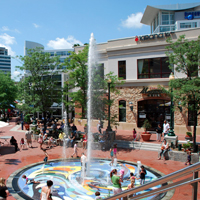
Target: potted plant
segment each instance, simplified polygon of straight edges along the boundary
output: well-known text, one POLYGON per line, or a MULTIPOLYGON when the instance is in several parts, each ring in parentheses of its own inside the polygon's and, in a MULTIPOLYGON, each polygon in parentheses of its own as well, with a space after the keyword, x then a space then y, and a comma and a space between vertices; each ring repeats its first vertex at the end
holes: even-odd
POLYGON ((25 125, 24 125, 27 131, 28 128, 29 130, 29 124, 31 123, 30 116, 28 113, 27 115, 25 115, 24 119, 25 125))
POLYGON ((192 133, 190 132, 186 132, 186 134, 185 139, 191 141, 193 140, 192 133))
POLYGON ((145 120, 142 127, 144 128, 145 132, 142 133, 141 136, 144 142, 145 141, 149 141, 151 136, 151 135, 148 131, 147 133, 147 129, 151 128, 151 124, 149 123, 148 119, 145 119, 145 120))

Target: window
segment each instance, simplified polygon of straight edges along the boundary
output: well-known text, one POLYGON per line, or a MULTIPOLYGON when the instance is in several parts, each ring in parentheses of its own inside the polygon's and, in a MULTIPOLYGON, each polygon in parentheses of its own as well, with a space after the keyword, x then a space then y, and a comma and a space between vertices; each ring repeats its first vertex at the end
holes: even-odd
POLYGON ((118 61, 118 77, 121 78, 126 79, 126 61, 118 61))
POLYGON ((98 68, 98 72, 101 78, 104 79, 104 63, 100 63, 102 64, 99 64, 98 68))
POLYGON ((174 13, 168 12, 162 12, 162 25, 167 25, 174 24, 174 13))
POLYGON ((193 28, 197 27, 197 22, 189 22, 185 23, 180 23, 180 28, 193 28))
POLYGON ((62 64, 63 62, 64 64, 65 58, 59 58, 59 60, 62 64))
POLYGON ((67 51, 59 51, 57 52, 56 53, 57 56, 62 56, 67 55, 67 51))
POLYGON ((158 58, 142 59, 138 60, 138 79, 149 78, 166 78, 170 76, 171 71, 168 66, 169 65, 167 56, 162 58, 158 58))
POLYGON ((121 100, 120 102, 119 100, 119 122, 126 122, 126 101, 125 100, 121 100))
MULTIPOLYGON (((1 60, 0 60, 0 62, 9 62, 10 64, 11 60, 1 60)), ((0 58, 1 59, 1 56, 0 58)))

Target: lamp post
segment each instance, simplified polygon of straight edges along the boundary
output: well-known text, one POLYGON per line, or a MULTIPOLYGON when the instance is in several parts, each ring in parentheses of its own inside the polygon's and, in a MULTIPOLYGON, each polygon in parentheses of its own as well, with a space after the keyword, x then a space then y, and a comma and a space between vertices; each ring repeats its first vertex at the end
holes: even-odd
MULTIPOLYGON (((174 130, 174 116, 173 105, 174 107, 173 102, 173 89, 171 86, 171 99, 170 114, 171 118, 170 123, 170 130, 168 134, 168 136, 175 136, 174 132, 173 128, 174 130)), ((174 80, 175 76, 174 78, 174 75, 172 71, 169 77, 170 81, 173 80, 174 80)))
POLYGON ((110 79, 106 82, 108 82, 108 104, 109 102, 108 107, 108 125, 106 131, 112 131, 110 124, 110 89, 111 79, 110 79))

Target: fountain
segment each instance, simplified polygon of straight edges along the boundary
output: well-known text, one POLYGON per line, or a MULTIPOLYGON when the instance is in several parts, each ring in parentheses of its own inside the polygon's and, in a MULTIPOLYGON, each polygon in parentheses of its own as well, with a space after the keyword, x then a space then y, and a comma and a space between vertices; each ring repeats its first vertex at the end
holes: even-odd
MULTIPOLYGON (((101 193, 101 197, 105 198, 112 195, 112 184, 110 180, 109 174, 111 170, 115 168, 119 171, 123 168, 125 172, 124 175, 124 180, 122 184, 122 189, 125 190, 130 182, 126 180, 129 176, 130 172, 136 173, 139 170, 136 164, 126 162, 115 159, 114 166, 110 166, 110 160, 102 159, 93 159, 91 154, 92 150, 92 145, 93 139, 91 127, 92 116, 93 110, 92 100, 93 92, 93 71, 97 66, 97 60, 95 40, 93 34, 91 34, 89 50, 88 63, 88 106, 87 110, 88 128, 88 141, 86 173, 85 170, 85 163, 83 162, 81 167, 80 159, 66 159, 66 144, 64 139, 63 144, 63 160, 51 160, 51 165, 43 165, 43 163, 33 164, 24 168, 19 170, 10 176, 10 182, 14 185, 9 186, 14 188, 14 193, 20 196, 19 199, 39 199, 41 189, 45 184, 46 181, 51 178, 54 183, 52 187, 52 191, 53 199, 62 200, 62 199, 67 200, 95 200, 95 192, 98 191, 101 193), (37 181, 40 181, 40 184, 27 185, 27 187, 24 187, 24 182, 22 179, 22 174, 26 174, 28 178, 33 178, 37 181), (12 180, 14 176, 15 180, 15 185, 12 180)), ((147 169, 146 182, 152 181, 157 178, 157 175, 147 169)), ((67 114, 65 111, 64 115, 65 125, 64 131, 67 136, 68 134, 68 128, 66 124, 67 120, 67 114)), ((135 186, 140 186, 139 180, 136 180, 135 186)), ((148 197, 145 199, 150 199, 153 197, 148 197)), ((153 198, 156 196, 154 194, 153 198)))
POLYGON ((89 45, 88 60, 88 87, 87 96, 88 100, 87 103, 87 109, 88 133, 87 151, 87 171, 86 175, 89 176, 90 172, 91 153, 92 149, 92 141, 93 139, 91 127, 92 113, 92 90, 93 90, 92 86, 93 72, 97 65, 96 47, 96 44, 93 33, 92 32, 89 45))

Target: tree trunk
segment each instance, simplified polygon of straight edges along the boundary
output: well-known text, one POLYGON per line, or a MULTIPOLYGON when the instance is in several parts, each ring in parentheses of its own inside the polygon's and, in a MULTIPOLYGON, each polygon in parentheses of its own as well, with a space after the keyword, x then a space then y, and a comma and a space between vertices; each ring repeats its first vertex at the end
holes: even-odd
POLYGON ((196 153, 197 151, 196 138, 196 133, 197 119, 197 112, 195 108, 194 115, 194 123, 193 136, 193 152, 196 153))
POLYGON ((44 120, 44 131, 46 131, 46 111, 43 112, 44 120))

